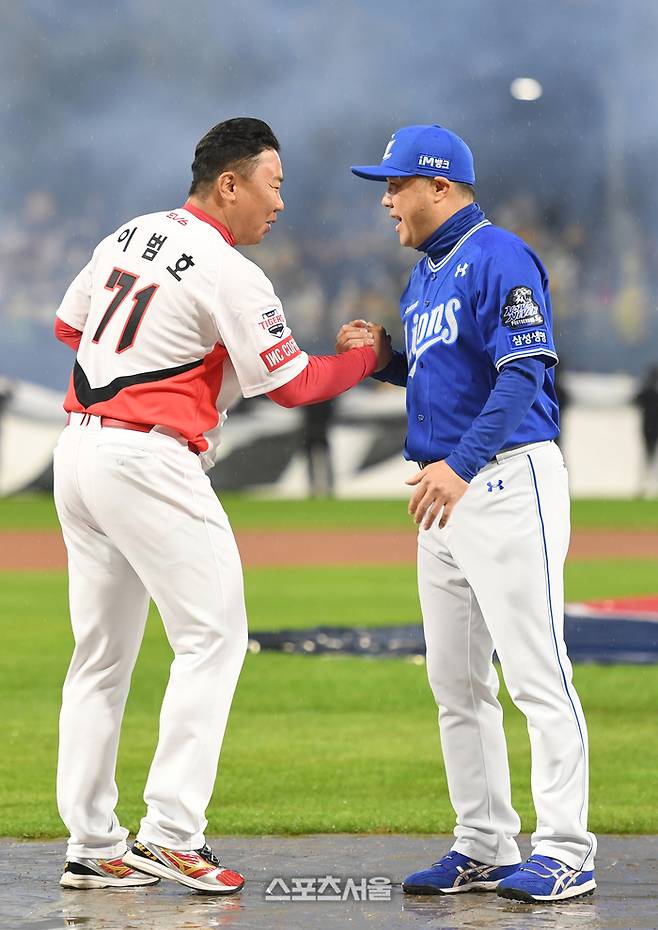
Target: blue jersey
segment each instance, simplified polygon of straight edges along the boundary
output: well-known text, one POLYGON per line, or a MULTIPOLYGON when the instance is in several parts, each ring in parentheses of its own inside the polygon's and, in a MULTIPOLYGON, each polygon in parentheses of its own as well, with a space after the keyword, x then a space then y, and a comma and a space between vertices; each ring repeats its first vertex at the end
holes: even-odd
POLYGON ((502 448, 556 438, 559 433, 559 416, 552 369, 558 360, 552 334, 551 307, 547 274, 537 255, 518 237, 482 219, 464 233, 447 255, 435 261, 428 254, 415 265, 401 300, 401 316, 404 331, 408 370, 406 399, 409 425, 404 457, 417 461, 445 460, 475 420, 488 399, 503 366, 516 359, 535 356, 547 365, 543 384, 534 403, 514 433, 508 437, 502 448))

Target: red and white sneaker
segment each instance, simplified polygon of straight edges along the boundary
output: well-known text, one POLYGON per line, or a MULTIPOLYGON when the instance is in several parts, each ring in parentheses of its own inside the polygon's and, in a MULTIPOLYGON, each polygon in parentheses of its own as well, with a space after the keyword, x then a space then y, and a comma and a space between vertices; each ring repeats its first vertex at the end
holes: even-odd
POLYGON ((167 878, 199 891, 216 894, 232 894, 240 891, 244 884, 244 877, 238 872, 225 868, 207 844, 198 850, 176 850, 136 840, 129 851, 125 853, 123 859, 125 863, 133 868, 159 878, 167 878))
POLYGON ((63 887, 77 889, 95 889, 111 887, 122 888, 151 885, 158 882, 159 878, 144 874, 136 871, 125 863, 122 857, 110 859, 82 858, 71 858, 66 861, 60 883, 63 887))

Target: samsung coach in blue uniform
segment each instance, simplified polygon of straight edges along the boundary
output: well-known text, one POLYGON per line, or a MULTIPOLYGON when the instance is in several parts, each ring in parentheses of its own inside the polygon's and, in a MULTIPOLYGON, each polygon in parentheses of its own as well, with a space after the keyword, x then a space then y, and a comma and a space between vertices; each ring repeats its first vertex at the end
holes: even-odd
POLYGON ((370 342, 378 352, 378 378, 406 388, 408 423, 405 457, 420 464, 408 510, 418 523, 418 581, 427 649, 428 677, 439 709, 440 733, 451 801, 456 813, 455 843, 437 863, 404 879, 404 892, 418 895, 495 889, 501 896, 528 901, 562 901, 593 893, 596 840, 587 828, 588 786, 587 730, 563 639, 563 567, 569 541, 569 497, 565 464, 554 441, 560 430, 553 371, 558 359, 552 335, 548 276, 540 260, 520 238, 491 224, 475 201, 472 152, 461 138, 437 124, 401 128, 390 138, 380 165, 352 167, 354 175, 386 184, 382 205, 394 220, 401 245, 421 253, 400 302, 405 351, 394 351, 383 327, 356 320, 340 329, 338 350, 370 342), (522 863, 516 840, 521 824, 513 806, 497 675, 491 658, 496 650, 511 698, 527 718, 532 754, 532 790, 537 819, 531 858, 522 863))

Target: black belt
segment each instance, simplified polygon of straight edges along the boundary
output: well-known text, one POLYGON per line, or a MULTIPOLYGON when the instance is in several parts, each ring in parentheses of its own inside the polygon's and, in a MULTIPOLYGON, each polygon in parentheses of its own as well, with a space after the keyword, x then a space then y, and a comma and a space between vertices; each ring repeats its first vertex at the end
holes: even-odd
MULTIPOLYGON (((442 460, 433 460, 429 461, 421 461, 415 462, 421 470, 432 464, 434 464, 442 460)), ((496 460, 492 458, 491 462, 495 462, 496 460)))
MULTIPOLYGON (((522 448, 527 445, 531 445, 534 443, 520 443, 501 450, 497 454, 514 451, 522 448)), ((417 464, 420 469, 423 469, 439 460, 432 460, 428 461, 417 461, 417 464)), ((495 455, 487 464, 497 464, 497 459, 495 455)))

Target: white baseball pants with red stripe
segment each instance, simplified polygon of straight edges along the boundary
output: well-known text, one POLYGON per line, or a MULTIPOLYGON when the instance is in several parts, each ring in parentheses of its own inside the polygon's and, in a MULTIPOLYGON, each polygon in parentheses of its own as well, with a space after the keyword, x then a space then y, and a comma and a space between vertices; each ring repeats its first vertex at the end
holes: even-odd
POLYGON ((532 838, 533 852, 557 858, 573 868, 592 870, 597 840, 587 829, 588 791, 588 752, 586 722, 572 682, 572 670, 563 639, 563 568, 570 536, 568 481, 561 453, 554 443, 546 441, 501 454, 475 477, 443 530, 434 525, 419 532, 418 579, 426 642, 428 678, 439 709, 440 735, 451 801, 457 815, 455 850, 474 859, 496 865, 514 864, 521 859, 515 838, 521 824, 512 804, 508 762, 501 707, 497 698, 499 683, 492 657, 495 648, 511 699, 527 718, 532 758, 531 786, 538 822, 532 838))
POLYGON ((161 711, 159 737, 144 793, 147 809, 138 835, 141 840, 176 849, 200 848, 204 844, 205 812, 213 790, 223 734, 248 643, 240 557, 228 520, 197 458, 182 439, 156 431, 146 433, 100 426, 100 418, 72 414, 72 422, 61 435, 55 454, 55 501, 68 553, 70 610, 75 647, 63 690, 57 781, 58 807, 70 834, 68 856, 110 858, 125 852, 127 832, 114 814, 118 796, 115 771, 121 723, 134 666, 144 633, 150 595, 158 606, 174 657, 161 711))

